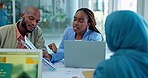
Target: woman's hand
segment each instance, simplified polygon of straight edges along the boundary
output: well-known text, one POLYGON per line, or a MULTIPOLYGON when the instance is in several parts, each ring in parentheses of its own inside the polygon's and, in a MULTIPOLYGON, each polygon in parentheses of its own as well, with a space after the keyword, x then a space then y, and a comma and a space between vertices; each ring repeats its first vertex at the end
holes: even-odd
POLYGON ((53 44, 49 44, 48 46, 55 54, 57 52, 57 48, 55 44, 56 43, 51 43, 53 44))

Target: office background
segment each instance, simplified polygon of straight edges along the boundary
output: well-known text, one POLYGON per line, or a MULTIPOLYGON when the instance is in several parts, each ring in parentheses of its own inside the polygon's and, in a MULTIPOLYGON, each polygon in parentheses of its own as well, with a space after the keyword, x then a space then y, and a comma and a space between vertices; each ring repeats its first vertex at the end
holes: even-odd
POLYGON ((46 46, 51 43, 53 42, 56 43, 57 47, 60 43, 60 39, 61 41, 62 34, 66 26, 72 26, 72 22, 74 14, 77 9, 82 7, 86 7, 92 10, 93 10, 94 13, 96 17, 97 23, 97 27, 101 32, 104 36, 105 39, 104 30, 104 22, 107 15, 112 12, 118 10, 123 10, 125 9, 134 11, 140 13, 147 21, 148 19, 148 9, 145 8, 148 7, 148 0, 0 0, 0 2, 4 2, 6 11, 8 12, 9 16, 9 24, 15 23, 20 19, 19 14, 24 8, 25 7, 29 5, 33 5, 39 8, 41 12, 41 20, 39 25, 43 30, 44 36, 46 40, 46 46))

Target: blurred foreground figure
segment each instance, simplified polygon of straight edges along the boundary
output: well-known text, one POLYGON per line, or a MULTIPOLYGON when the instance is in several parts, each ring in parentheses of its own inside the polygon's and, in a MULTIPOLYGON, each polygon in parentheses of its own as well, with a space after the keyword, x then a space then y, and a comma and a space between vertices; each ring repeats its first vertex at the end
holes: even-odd
POLYGON ((145 20, 139 15, 131 11, 125 10, 121 11, 118 11, 114 12, 107 16, 107 18, 105 24, 105 31, 107 44, 109 48, 114 54, 111 58, 100 63, 98 65, 94 73, 94 78, 148 78, 148 26, 145 20))

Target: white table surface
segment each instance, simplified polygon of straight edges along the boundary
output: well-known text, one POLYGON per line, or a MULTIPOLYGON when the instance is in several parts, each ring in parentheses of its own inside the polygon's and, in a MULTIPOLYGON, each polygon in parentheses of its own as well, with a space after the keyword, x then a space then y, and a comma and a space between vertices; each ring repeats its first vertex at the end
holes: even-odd
POLYGON ((63 61, 61 61, 52 65, 55 67, 55 70, 52 71, 48 70, 43 70, 42 73, 42 78, 85 78, 82 73, 82 71, 87 70, 95 70, 93 69, 89 69, 79 68, 75 68, 65 67, 63 61))

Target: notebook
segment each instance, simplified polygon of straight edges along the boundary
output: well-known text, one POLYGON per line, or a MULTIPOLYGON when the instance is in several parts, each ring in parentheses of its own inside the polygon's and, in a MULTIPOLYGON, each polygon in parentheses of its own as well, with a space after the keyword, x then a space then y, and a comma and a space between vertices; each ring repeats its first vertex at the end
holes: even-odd
POLYGON ((99 41, 101 42, 93 41, 77 41, 67 40, 65 41, 64 42, 64 62, 66 67, 71 67, 86 68, 95 68, 97 64, 101 61, 105 59, 105 44, 106 46, 105 42, 99 41))
POLYGON ((0 73, 1 71, 0 76, 0 78, 41 78, 41 73, 42 57, 42 50, 36 49, 37 50, 27 49, 0 49, 0 73))

